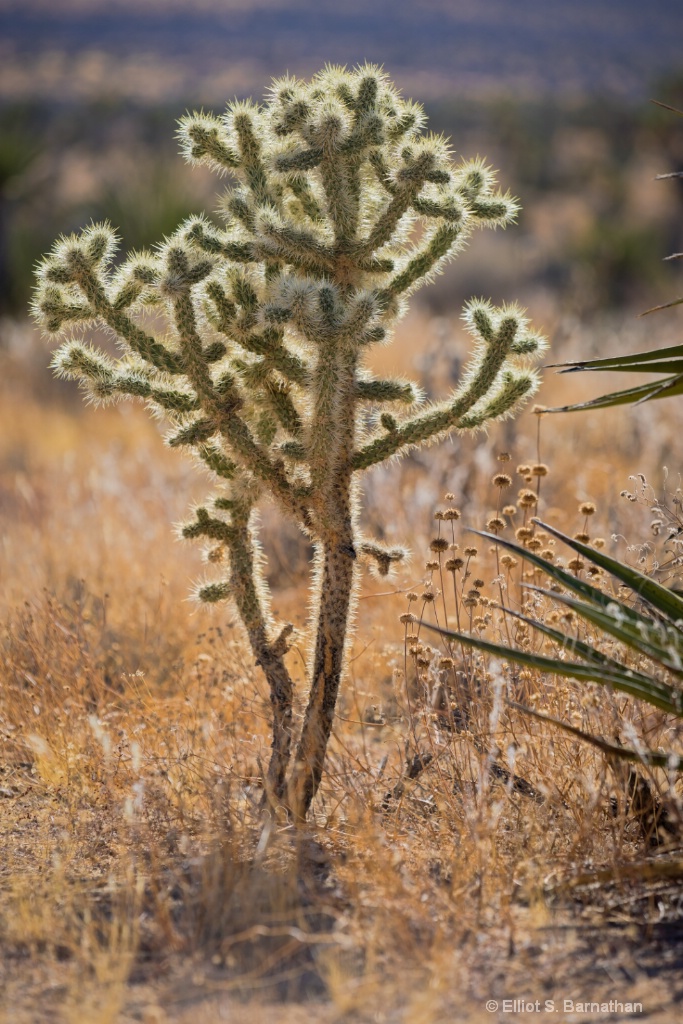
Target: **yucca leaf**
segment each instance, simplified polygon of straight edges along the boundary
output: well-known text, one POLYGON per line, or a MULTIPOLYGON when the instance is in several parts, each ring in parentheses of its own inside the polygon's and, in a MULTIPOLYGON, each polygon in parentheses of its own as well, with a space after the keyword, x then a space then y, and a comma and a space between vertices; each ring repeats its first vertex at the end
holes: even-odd
POLYGON ((665 103, 661 101, 652 99, 650 102, 662 108, 674 113, 679 116, 683 117, 683 111, 675 107, 665 103))
MULTIPOLYGON (((619 671, 627 670, 633 678, 646 685, 651 681, 651 677, 632 669, 628 669, 621 663, 599 651, 591 645, 575 638, 571 638, 541 622, 507 608, 501 608, 505 613, 521 620, 548 636, 565 649, 595 664, 619 671)), ((619 628, 618 621, 604 611, 565 595, 556 594, 536 587, 529 588, 567 606, 629 647, 638 646, 642 653, 654 660, 662 661, 643 644, 639 631, 631 632, 619 628)), ((676 667, 666 663, 665 667, 680 671, 676 667)), ((662 652, 658 648, 653 648, 658 654, 662 652)))
POLYGON ((581 411, 591 409, 607 408, 625 404, 636 404, 651 400, 683 394, 683 375, 668 378, 663 381, 657 381, 601 396, 584 402, 547 409, 550 413, 581 411))
POLYGON ((679 771, 683 770, 683 758, 679 755, 650 751, 641 752, 617 745, 611 744, 601 738, 585 732, 559 719, 542 713, 514 701, 506 701, 507 705, 538 720, 551 724, 593 746, 600 750, 607 755, 631 762, 636 762, 650 766, 679 771))
MULTIPOLYGON (((656 661, 669 670, 680 675, 683 671, 683 664, 677 654, 678 642, 674 647, 673 655, 663 642, 656 643, 657 622, 653 620, 650 624, 649 634, 656 633, 653 641, 644 635, 644 630, 621 624, 618 616, 570 597, 564 594, 555 594, 539 588, 531 588, 563 604, 628 647, 635 648, 642 654, 656 661)), ((546 631, 539 623, 529 620, 534 627, 546 631)), ((681 640, 677 636, 676 641, 681 640)))
POLYGON ((546 368, 556 368, 562 373, 574 372, 581 370, 610 370, 626 372, 640 371, 647 372, 658 372, 683 373, 683 345, 677 345, 661 349, 644 352, 587 360, 582 360, 556 364, 547 364, 546 368))
MULTIPOLYGON (((539 621, 506 607, 499 605, 491 605, 495 608, 531 626, 551 639, 565 650, 578 655, 595 664, 609 666, 619 669, 623 669, 623 665, 601 652, 591 645, 578 639, 567 635, 539 621)), ((559 595, 541 588, 530 586, 529 589, 548 597, 553 600, 560 600, 564 603, 584 607, 581 603, 564 595, 559 595)))
POLYGON ((651 578, 602 552, 570 537, 555 528, 550 526, 536 518, 532 521, 556 538, 561 540, 580 555, 607 571, 629 587, 637 595, 670 620, 672 626, 683 622, 683 599, 651 578))
POLYGON ((683 710, 683 695, 679 695, 674 689, 626 669, 619 671, 609 669, 594 665, 584 665, 580 663, 563 661, 510 648, 464 634, 437 629, 445 636, 485 651, 498 657, 519 663, 542 672, 575 679, 580 682, 588 682, 610 686, 619 691, 642 700, 668 713, 679 716, 683 710))
POLYGON ((667 303, 658 305, 647 310, 638 315, 640 316, 645 316, 657 311, 659 311, 673 307, 683 303, 683 297, 682 297, 675 300, 673 300, 667 303))
MULTIPOLYGON (((616 598, 603 592, 570 572, 548 561, 541 556, 511 541, 496 535, 474 529, 469 531, 508 549, 520 557, 532 563, 565 588, 604 608, 616 606, 626 622, 632 622, 636 627, 639 622, 646 627, 651 621, 616 598)), ((533 520, 546 529, 565 540, 564 535, 542 524, 540 520, 533 520)), ((591 547, 590 554, 598 554, 591 547)))
POLYGON ((511 648, 463 633, 424 623, 423 627, 438 633, 448 639, 477 649, 507 661, 512 661, 541 672, 558 675, 579 681, 611 686, 616 690, 645 701, 665 712, 680 717, 683 712, 683 696, 672 688, 646 677, 639 677, 627 670, 618 671, 597 666, 564 661, 511 648))

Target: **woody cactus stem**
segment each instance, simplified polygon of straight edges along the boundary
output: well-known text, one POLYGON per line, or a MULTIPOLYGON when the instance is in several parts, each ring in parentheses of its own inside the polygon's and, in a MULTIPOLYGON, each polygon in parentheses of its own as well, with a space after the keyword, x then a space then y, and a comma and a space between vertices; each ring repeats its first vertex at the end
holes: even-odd
POLYGON ((385 575, 405 554, 363 537, 358 524, 359 473, 419 445, 512 414, 538 385, 530 361, 545 345, 516 306, 496 308, 484 301, 470 301, 463 317, 474 342, 472 358, 457 389, 443 401, 424 406, 417 388, 405 380, 375 378, 364 366, 365 353, 388 338, 409 297, 460 252, 474 228, 504 226, 516 218, 516 201, 496 191, 493 172, 481 161, 453 163, 447 140, 426 133, 423 109, 402 99, 381 71, 367 65, 351 72, 329 67, 308 83, 289 78, 274 82, 264 105, 234 102, 221 117, 196 112, 181 120, 180 139, 186 159, 229 174, 234 182, 222 197, 218 222, 193 216, 153 252, 134 253, 115 267, 111 264, 119 241, 108 224, 92 225, 79 235, 61 239, 39 267, 33 313, 47 335, 63 340, 53 362, 60 375, 79 380, 91 399, 103 402, 130 396, 143 399, 170 423, 169 445, 191 451, 216 479, 218 491, 182 530, 184 537, 209 540, 208 562, 228 565, 220 577, 197 588, 203 602, 234 601, 270 690, 273 715, 272 757, 264 784, 271 805, 284 805, 295 820, 304 820, 319 786, 332 727, 362 562, 385 575), (293 685, 285 660, 292 627, 273 622, 257 533, 257 508, 267 496, 312 539, 316 552, 311 602, 310 691, 293 763, 293 685), (124 353, 116 360, 83 342, 83 331, 101 324, 117 337, 124 353))

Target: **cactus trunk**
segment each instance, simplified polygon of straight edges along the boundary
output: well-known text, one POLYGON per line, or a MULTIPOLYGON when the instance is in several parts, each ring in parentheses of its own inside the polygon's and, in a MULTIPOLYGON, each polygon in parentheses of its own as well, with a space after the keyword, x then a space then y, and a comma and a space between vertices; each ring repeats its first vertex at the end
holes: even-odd
POLYGON ((268 684, 273 715, 271 755, 267 775, 264 781, 266 801, 276 807, 285 795, 285 783, 292 745, 292 718, 293 684, 284 660, 291 628, 287 626, 273 642, 269 640, 266 614, 264 610, 265 600, 260 592, 262 583, 258 569, 258 558, 254 558, 254 543, 249 526, 249 512, 245 511, 241 517, 234 513, 234 525, 227 537, 231 565, 230 587, 239 613, 246 630, 256 663, 262 668, 268 684))
POLYGON ((275 654, 269 650, 259 659, 269 686, 271 706, 273 711, 273 735, 271 756, 266 779, 266 798, 274 805, 280 804, 285 796, 287 771, 290 759, 292 740, 292 712, 293 690, 292 680, 285 666, 283 656, 275 654))
POLYGON ((355 575, 355 555, 350 517, 347 530, 330 542, 323 543, 321 553, 320 598, 310 695, 289 786, 288 802, 290 814, 295 821, 303 822, 320 784, 327 745, 330 737, 343 666, 345 642, 352 610, 355 575))

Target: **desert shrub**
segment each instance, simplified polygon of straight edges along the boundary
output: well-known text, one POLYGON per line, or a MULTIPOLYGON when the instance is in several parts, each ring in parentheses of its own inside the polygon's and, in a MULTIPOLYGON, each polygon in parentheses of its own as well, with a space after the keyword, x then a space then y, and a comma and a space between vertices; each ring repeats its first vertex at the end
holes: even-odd
POLYGON ((264 105, 233 102, 222 117, 197 112, 181 120, 180 139, 185 156, 236 180, 221 198, 221 225, 202 216, 189 218, 153 252, 139 252, 113 267, 118 240, 106 222, 60 240, 41 265, 33 310, 46 335, 63 341, 53 361, 58 374, 80 381, 91 401, 139 397, 170 422, 169 446, 191 451, 220 487, 181 530, 184 537, 208 542, 206 557, 218 574, 197 587, 197 598, 208 603, 233 600, 270 689, 273 718, 272 756, 264 783, 270 804, 284 805, 295 820, 304 820, 319 785, 338 694, 362 563, 385 575, 406 553, 363 535, 359 525, 359 478, 364 471, 425 443, 511 415, 538 385, 530 361, 545 345, 519 308, 475 300, 465 308, 465 323, 475 343, 471 359, 453 393, 441 402, 425 404, 416 385, 402 379, 377 379, 364 366, 365 352, 387 340, 410 295, 459 253, 475 227, 507 225, 515 218, 517 202, 496 190, 493 172, 480 160, 454 164, 447 140, 426 133, 422 107, 402 99, 381 71, 367 66, 350 73, 329 67, 308 83, 289 78, 274 82, 264 105), (286 661, 294 627, 273 621, 258 537, 258 507, 268 498, 316 547, 311 583, 308 705, 294 755, 293 682, 286 661), (74 336, 97 324, 114 334, 124 353, 117 360, 74 336))

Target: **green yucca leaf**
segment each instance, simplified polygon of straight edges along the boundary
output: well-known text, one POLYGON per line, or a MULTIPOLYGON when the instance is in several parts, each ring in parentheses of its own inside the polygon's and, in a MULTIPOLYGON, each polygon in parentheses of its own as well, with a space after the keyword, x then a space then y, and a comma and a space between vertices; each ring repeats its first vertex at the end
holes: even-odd
POLYGON ((683 344, 652 351, 587 360, 581 360, 563 363, 547 364, 547 368, 557 368, 562 374, 584 370, 598 371, 609 370, 627 372, 641 371, 646 372, 662 372, 678 374, 683 373, 683 344))
POLYGON ((659 398, 672 397, 683 394, 683 373, 682 375, 670 377, 663 381, 658 381, 612 393, 590 400, 565 406, 553 408, 546 410, 551 413, 577 411, 613 407, 625 404, 638 404, 659 398))
MULTIPOLYGON (((599 651, 590 644, 569 636, 543 623, 510 609, 498 607, 506 613, 528 624, 550 638, 564 649, 608 670, 624 671, 624 665, 599 651)), ((529 588, 566 605, 582 616, 616 637, 629 646, 633 646, 633 637, 624 631, 619 635, 618 629, 608 628, 614 626, 614 619, 600 610, 564 595, 555 594, 536 587, 529 588)), ((646 684, 650 682, 650 677, 629 668, 630 675, 646 684)), ((644 650, 651 657, 655 657, 644 650)))
POLYGON ((569 537, 553 527, 536 518, 532 521, 552 535, 566 544, 583 557, 604 569, 632 589, 639 598, 646 601, 675 625, 683 624, 683 598, 637 570, 581 542, 569 537))
MULTIPOLYGON (((678 674, 683 674, 683 665, 679 652, 680 638, 668 634, 669 643, 662 637, 660 624, 655 621, 651 621, 648 629, 641 628, 637 629, 619 622, 619 616, 574 599, 564 594, 555 594, 536 587, 532 588, 566 606, 625 645, 656 661, 669 670, 678 674)), ((534 627, 545 631, 545 627, 533 620, 529 620, 534 627)), ((582 651, 583 657, 590 657, 582 651)))
POLYGON ((639 675, 625 668, 618 671, 610 667, 569 662, 511 648, 463 633, 424 623, 424 627, 438 633, 447 639, 472 647, 506 661, 512 661, 541 672, 612 687, 616 690, 645 701, 665 712, 680 717, 683 713, 683 695, 670 686, 639 675))
MULTIPOLYGON (((642 628, 652 624, 650 620, 613 596, 607 594, 568 571, 548 561, 541 556, 509 540, 487 532, 471 529, 470 531, 515 553, 519 557, 532 563, 565 588, 603 608, 615 608, 624 622, 630 622, 637 628, 639 623, 642 628)), ((545 529, 573 545, 577 543, 537 520, 533 520, 545 529)), ((587 548, 590 554, 585 557, 599 554, 595 549, 587 548)))
POLYGON ((639 315, 641 316, 645 316, 655 312, 674 307, 678 305, 683 303, 683 296, 667 303, 662 304, 652 307, 639 315))

